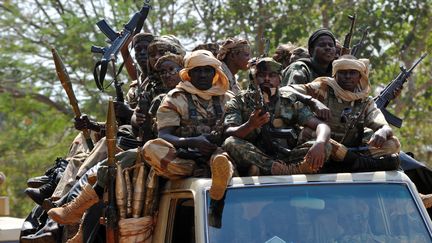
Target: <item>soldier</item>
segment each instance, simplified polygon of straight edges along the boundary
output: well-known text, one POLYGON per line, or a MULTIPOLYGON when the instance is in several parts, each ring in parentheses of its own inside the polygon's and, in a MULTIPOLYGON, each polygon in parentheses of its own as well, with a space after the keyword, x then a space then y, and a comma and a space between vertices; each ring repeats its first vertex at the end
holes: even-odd
MULTIPOLYGON (((170 53, 166 53, 165 55, 158 59, 155 65, 155 72, 158 77, 162 82, 163 87, 167 92, 175 88, 180 81, 179 71, 183 68, 183 56, 170 53)), ((148 116, 152 119, 151 124, 154 137, 157 137, 157 132, 155 120, 156 118, 156 112, 158 108, 166 94, 167 93, 161 93, 153 98, 148 110, 148 114, 144 114, 142 110, 138 107, 135 109, 131 119, 131 125, 138 130, 145 122, 148 116)))
POLYGON ((256 103, 255 94, 257 90, 248 89, 228 102, 224 122, 226 129, 224 134, 228 137, 222 147, 233 159, 240 173, 246 172, 250 175, 269 175, 313 173, 321 168, 329 154, 329 146, 328 141, 330 133, 329 127, 314 116, 312 112, 300 101, 304 98, 289 92, 279 93, 281 65, 270 58, 263 58, 258 60, 251 66, 253 80, 261 89, 268 111, 264 113, 260 110, 255 109, 256 103), (299 125, 309 127, 317 132, 316 140, 295 148, 291 151, 287 151, 287 142, 295 145, 296 131, 299 125), (288 138, 288 134, 280 137, 284 139, 266 138, 272 140, 279 140, 282 149, 271 151, 279 144, 273 144, 269 147, 264 144, 265 137, 272 134, 262 134, 265 124, 281 131, 288 128, 294 128, 294 135, 288 138))
POLYGON ((325 76, 330 77, 332 69, 331 63, 336 58, 335 38, 332 32, 327 29, 323 28, 317 30, 309 37, 308 44, 308 51, 311 58, 305 59, 299 59, 298 61, 291 64, 283 71, 282 76, 283 76, 281 85, 284 86, 288 84, 306 84, 318 77, 325 76))
POLYGON ((229 80, 229 89, 235 94, 240 93, 240 88, 238 83, 235 77, 239 70, 248 70, 248 62, 251 57, 251 51, 249 42, 247 40, 235 38, 227 38, 222 45, 216 58, 222 62, 222 68, 225 74, 229 80))
POLYGON ((221 67, 221 62, 214 57, 211 52, 204 50, 197 50, 186 56, 184 62, 185 68, 180 71, 181 81, 176 88, 167 94, 157 112, 157 125, 159 133, 159 138, 148 142, 144 145, 144 157, 158 175, 168 179, 176 179, 193 175, 195 168, 201 163, 210 163, 212 175, 212 186, 210 190, 210 197, 216 200, 223 198, 226 186, 231 178, 233 171, 233 167, 227 155, 218 148, 217 141, 210 141, 208 134, 220 135, 220 125, 224 110, 224 104, 230 97, 226 92, 229 87, 228 80, 221 67))
MULTIPOLYGON (((176 37, 172 35, 164 35, 166 36, 155 37, 149 45, 147 49, 148 53, 148 60, 146 63, 147 76, 144 80, 142 76, 139 83, 141 85, 140 90, 143 91, 149 92, 151 100, 159 94, 162 93, 166 93, 166 89, 161 83, 161 81, 155 71, 154 65, 155 65, 158 59, 168 53, 184 56, 185 52, 184 47, 180 43, 176 37)), ((138 81, 135 85, 131 85, 131 87, 127 94, 126 99, 131 108, 135 108, 136 106, 139 94, 138 93, 138 81)))
MULTIPOLYGON (((349 55, 345 55, 333 62, 333 69, 332 73, 334 78, 326 77, 321 77, 308 84, 287 86, 282 89, 287 91, 291 87, 304 94, 307 94, 319 100, 330 108, 330 114, 325 117, 331 129, 331 136, 332 152, 331 157, 332 161, 342 161, 346 163, 335 164, 338 170, 349 170, 354 172, 365 171, 388 170, 398 169, 399 163, 398 155, 400 148, 400 144, 397 138, 393 134, 392 130, 386 121, 382 113, 376 106, 373 98, 369 97, 370 87, 368 79, 369 69, 368 70, 369 59, 358 59, 349 55), (346 147, 353 148, 361 148, 362 152, 353 152, 346 147)), ((307 129, 303 134, 307 137, 307 129)))
POLYGON ((291 62, 291 57, 293 54, 293 50, 297 48, 297 47, 290 42, 286 43, 288 44, 282 44, 277 47, 274 56, 273 54, 273 59, 278 62, 282 64, 282 69, 285 69, 292 61, 291 62))

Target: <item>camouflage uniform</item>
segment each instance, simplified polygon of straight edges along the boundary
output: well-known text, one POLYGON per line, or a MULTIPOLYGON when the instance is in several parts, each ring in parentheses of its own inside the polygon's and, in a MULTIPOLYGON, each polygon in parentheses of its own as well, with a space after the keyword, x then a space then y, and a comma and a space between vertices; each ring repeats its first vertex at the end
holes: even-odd
MULTIPOLYGON (((259 167, 262 174, 266 175, 271 174, 271 168, 273 163, 279 160, 292 163, 301 162, 312 144, 305 144, 294 149, 289 156, 278 154, 274 156, 269 156, 267 151, 265 151, 260 134, 260 129, 256 129, 246 136, 245 140, 232 136, 226 139, 222 147, 231 157, 236 163, 237 168, 241 172, 248 169, 251 165, 255 165, 259 167)), ((289 92, 275 94, 276 99, 268 105, 268 112, 273 115, 272 124, 273 128, 292 128, 297 132, 299 129, 298 125, 302 125, 307 121, 314 116, 310 110, 297 100, 296 96, 289 92)), ((228 102, 224 119, 224 126, 239 126, 246 122, 254 110, 255 104, 254 97, 252 89, 248 89, 228 102)), ((288 141, 279 139, 279 144, 286 147, 290 143, 294 141, 288 141)))
POLYGON ((310 58, 301 58, 295 62, 291 63, 287 68, 282 71, 282 78, 281 87, 285 86, 289 84, 304 84, 312 82, 316 78, 323 76, 331 77, 331 69, 332 71, 331 64, 327 70, 321 70, 321 68, 316 66, 310 58))
MULTIPOLYGON (((224 104, 231 98, 228 94, 221 96, 215 96, 208 101, 204 101, 197 96, 177 88, 168 93, 162 102, 157 112, 157 124, 158 130, 167 127, 177 127, 175 135, 181 137, 192 137, 204 134, 209 134, 214 130, 221 130, 216 126, 220 125, 220 119, 222 116, 224 104)), ((178 179, 183 177, 192 175, 195 167, 195 161, 193 160, 180 158, 176 156, 176 148, 171 144, 164 140, 159 138, 146 143, 144 147, 144 155, 146 160, 155 170, 157 174, 169 179, 178 179)))
MULTIPOLYGON (((373 133, 384 125, 388 125, 381 111, 376 106, 373 98, 369 97, 365 98, 365 99, 348 102, 338 98, 335 94, 332 88, 324 84, 319 88, 327 93, 327 99, 310 89, 306 88, 307 94, 319 100, 330 108, 331 113, 330 120, 327 122, 331 129, 332 159, 338 161, 342 160, 346 153, 346 147, 355 147, 366 146, 373 133), (357 119, 357 123, 352 129, 348 129, 349 124, 358 117, 358 113, 362 115, 357 119)), ((396 137, 392 137, 384 143, 381 149, 369 147, 364 153, 373 157, 378 157, 398 153, 400 149, 400 143, 396 137)), ((306 87, 308 86, 301 85, 298 87, 306 87)), ((296 85, 291 86, 296 88, 296 85)))

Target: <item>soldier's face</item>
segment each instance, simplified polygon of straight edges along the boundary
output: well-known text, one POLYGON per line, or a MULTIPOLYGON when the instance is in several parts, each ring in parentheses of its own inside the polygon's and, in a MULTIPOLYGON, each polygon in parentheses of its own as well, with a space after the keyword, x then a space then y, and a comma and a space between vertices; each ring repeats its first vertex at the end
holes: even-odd
POLYGON ((211 66, 199 66, 189 70, 189 75, 191 79, 190 82, 198 89, 203 90, 207 90, 211 88, 212 86, 212 82, 216 72, 214 68, 211 66))
POLYGON ((256 75, 256 79, 257 83, 260 87, 261 91, 266 93, 270 96, 272 96, 276 93, 274 91, 279 87, 280 83, 280 77, 279 73, 275 72, 267 71, 258 71, 256 75))
POLYGON ((171 89, 175 88, 175 87, 180 81, 179 71, 181 70, 181 66, 174 62, 170 61, 164 61, 160 66, 158 72, 159 76, 166 88, 171 89))
POLYGON ((336 48, 332 38, 330 36, 324 35, 318 38, 314 43, 313 51, 312 55, 314 59, 318 61, 320 63, 330 63, 335 59, 336 55, 336 48))
POLYGON ((237 66, 240 70, 247 70, 248 68, 248 61, 249 61, 251 57, 251 53, 249 48, 243 48, 243 49, 238 51, 234 51, 232 54, 232 57, 235 62, 237 66))
POLYGON ((361 75, 359 71, 351 69, 347 70, 340 70, 336 72, 336 80, 340 87, 344 89, 349 91, 354 92, 358 85, 360 81, 361 77, 361 75))
POLYGON ((134 47, 135 55, 135 59, 137 62, 141 67, 145 67, 148 59, 148 54, 147 49, 150 42, 146 40, 142 40, 136 43, 135 43, 134 47))
POLYGON ((150 67, 152 67, 152 69, 160 57, 162 57, 166 52, 170 52, 164 48, 160 48, 156 46, 151 47, 153 48, 148 49, 148 59, 150 67))

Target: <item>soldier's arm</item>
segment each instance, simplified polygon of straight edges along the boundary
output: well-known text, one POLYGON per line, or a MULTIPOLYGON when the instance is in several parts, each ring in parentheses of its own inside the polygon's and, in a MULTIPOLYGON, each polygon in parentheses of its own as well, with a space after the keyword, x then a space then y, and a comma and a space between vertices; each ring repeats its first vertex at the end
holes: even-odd
POLYGON ((270 115, 267 111, 263 114, 261 114, 261 110, 256 110, 251 113, 251 114, 248 120, 244 123, 238 126, 229 126, 225 131, 225 135, 228 136, 233 136, 241 138, 244 138, 254 130, 261 127, 262 126, 268 122, 269 122, 270 118, 270 115))
POLYGON ((192 137, 179 137, 175 135, 174 136, 174 131, 178 128, 176 127, 166 127, 159 130, 158 137, 163 139, 175 146, 173 147, 180 148, 193 148, 198 149, 200 153, 204 155, 208 155, 212 153, 217 149, 217 145, 213 144, 206 139, 203 135, 192 137))
POLYGON ((311 163, 312 169, 315 171, 319 170, 324 164, 326 157, 326 146, 330 138, 330 127, 326 124, 320 120, 314 117, 310 118, 303 126, 315 129, 317 136, 315 142, 306 155, 305 158, 307 162, 311 163))

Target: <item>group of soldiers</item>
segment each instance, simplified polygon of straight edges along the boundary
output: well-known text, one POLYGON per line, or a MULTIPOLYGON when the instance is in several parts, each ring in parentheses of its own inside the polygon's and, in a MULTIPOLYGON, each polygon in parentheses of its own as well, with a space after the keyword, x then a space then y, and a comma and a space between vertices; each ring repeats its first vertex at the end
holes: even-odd
MULTIPOLYGON (((215 205, 224 199, 227 186, 233 176, 281 175, 392 170, 399 169, 400 143, 370 96, 369 61, 349 55, 340 55, 335 35, 329 29, 319 29, 309 37, 307 49, 289 44, 279 46, 274 56, 252 58, 250 42, 239 38, 228 38, 220 44, 212 43, 199 45, 188 53, 175 35, 155 36, 149 33, 139 33, 131 40, 134 56, 135 67, 127 67, 128 73, 137 80, 132 81, 126 94, 126 102, 114 102, 118 127, 116 152, 117 174, 133 189, 127 189, 128 201, 118 200, 120 219, 137 218, 151 218, 155 213, 158 183, 188 177, 211 177, 212 183, 209 194, 215 205), (246 71, 250 77, 246 87, 242 89, 237 79, 238 71, 246 71), (134 200, 135 191, 144 191, 140 199, 134 200), (140 200, 146 202, 134 207, 128 205, 140 200)), ((72 243, 98 239, 95 233, 104 207, 103 196, 107 189, 108 178, 106 128, 104 123, 92 121, 86 115, 75 119, 75 127, 79 130, 90 129, 95 146, 91 148, 87 145, 81 133, 74 140, 66 157, 57 160, 56 165, 43 176, 29 179, 27 193, 38 205, 29 216, 23 229, 22 242, 67 240, 72 243), (79 229, 70 227, 68 234, 59 230, 59 225, 80 225, 79 229)), ((132 240, 124 229, 138 225, 136 220, 125 226, 120 225, 120 236, 126 242, 132 240)), ((129 55, 128 51, 121 50, 123 55, 129 55)), ((117 188, 116 194, 125 194, 117 188)))

